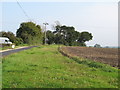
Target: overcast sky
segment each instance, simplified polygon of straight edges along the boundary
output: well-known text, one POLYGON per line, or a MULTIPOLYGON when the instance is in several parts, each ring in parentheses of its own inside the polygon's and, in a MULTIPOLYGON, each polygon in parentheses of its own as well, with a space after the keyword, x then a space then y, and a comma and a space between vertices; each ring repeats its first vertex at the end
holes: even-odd
MULTIPOLYGON (((96 44, 97 43, 103 46, 117 46, 118 44, 118 5, 117 0, 111 0, 104 2, 105 0, 101 2, 93 2, 95 0, 93 0, 90 2, 87 1, 89 0, 84 0, 87 2, 20 2, 21 5, 24 9, 30 18, 31 19, 35 22, 40 25, 42 25, 43 22, 48 22, 49 24, 50 25, 46 28, 49 29, 51 29, 51 27, 57 19, 62 25, 73 26, 74 26, 76 30, 80 32, 85 31, 87 31, 93 34, 93 38, 94 37, 92 41, 87 42, 87 45, 91 45, 92 46, 96 44)), ((2 14, 0 14, 0 20, 3 19, 0 22, 0 30, 8 31, 12 31, 14 34, 16 31, 19 27, 20 23, 25 21, 29 21, 29 19, 25 16, 23 12, 16 2, 2 2, 1 6, 2 5, 2 14)), ((17 0, 19 1, 21 0, 17 0)))

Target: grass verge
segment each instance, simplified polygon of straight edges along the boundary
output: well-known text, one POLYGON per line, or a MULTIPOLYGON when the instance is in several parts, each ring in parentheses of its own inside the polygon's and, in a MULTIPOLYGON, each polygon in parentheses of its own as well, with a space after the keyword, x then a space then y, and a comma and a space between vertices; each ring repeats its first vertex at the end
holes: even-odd
MULTIPOLYGON (((12 49, 12 46, 3 46, 5 47, 0 47, 0 50, 12 49)), ((25 46, 31 46, 27 44, 22 44, 14 47, 16 48, 14 49, 25 46)))
POLYGON ((90 65, 89 64, 79 63, 75 61, 76 59, 71 58, 71 59, 62 55, 58 50, 58 46, 56 45, 53 45, 49 46, 42 46, 33 48, 28 50, 22 51, 18 53, 13 54, 6 57, 2 59, 3 67, 3 74, 2 72, 3 79, 2 77, 3 83, 3 88, 118 88, 118 69, 110 67, 111 72, 103 70, 99 67, 90 67, 90 65))

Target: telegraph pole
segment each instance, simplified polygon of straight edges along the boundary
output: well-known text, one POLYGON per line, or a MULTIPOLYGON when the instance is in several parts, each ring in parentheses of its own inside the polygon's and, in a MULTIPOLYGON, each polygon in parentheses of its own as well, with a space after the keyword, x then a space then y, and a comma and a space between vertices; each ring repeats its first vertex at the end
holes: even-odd
POLYGON ((50 25, 47 23, 43 23, 45 26, 45 39, 44 40, 46 46, 46 25, 50 25))

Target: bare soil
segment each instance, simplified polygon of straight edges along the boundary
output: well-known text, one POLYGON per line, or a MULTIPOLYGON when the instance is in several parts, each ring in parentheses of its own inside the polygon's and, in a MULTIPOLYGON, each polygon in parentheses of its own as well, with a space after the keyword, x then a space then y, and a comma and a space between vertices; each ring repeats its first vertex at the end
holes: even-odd
POLYGON ((87 47, 76 47, 69 46, 65 47, 61 47, 61 50, 65 51, 64 52, 73 56, 78 56, 78 57, 92 60, 106 64, 108 64, 114 67, 118 67, 118 49, 112 48, 101 48, 87 47))

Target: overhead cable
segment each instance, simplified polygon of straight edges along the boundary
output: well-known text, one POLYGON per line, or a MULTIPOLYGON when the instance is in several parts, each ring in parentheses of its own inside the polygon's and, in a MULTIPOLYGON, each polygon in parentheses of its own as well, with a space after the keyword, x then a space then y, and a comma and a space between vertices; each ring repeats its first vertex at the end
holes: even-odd
POLYGON ((19 0, 16 0, 18 5, 21 9, 26 17, 30 20, 31 20, 31 19, 25 11, 18 1, 19 0))

